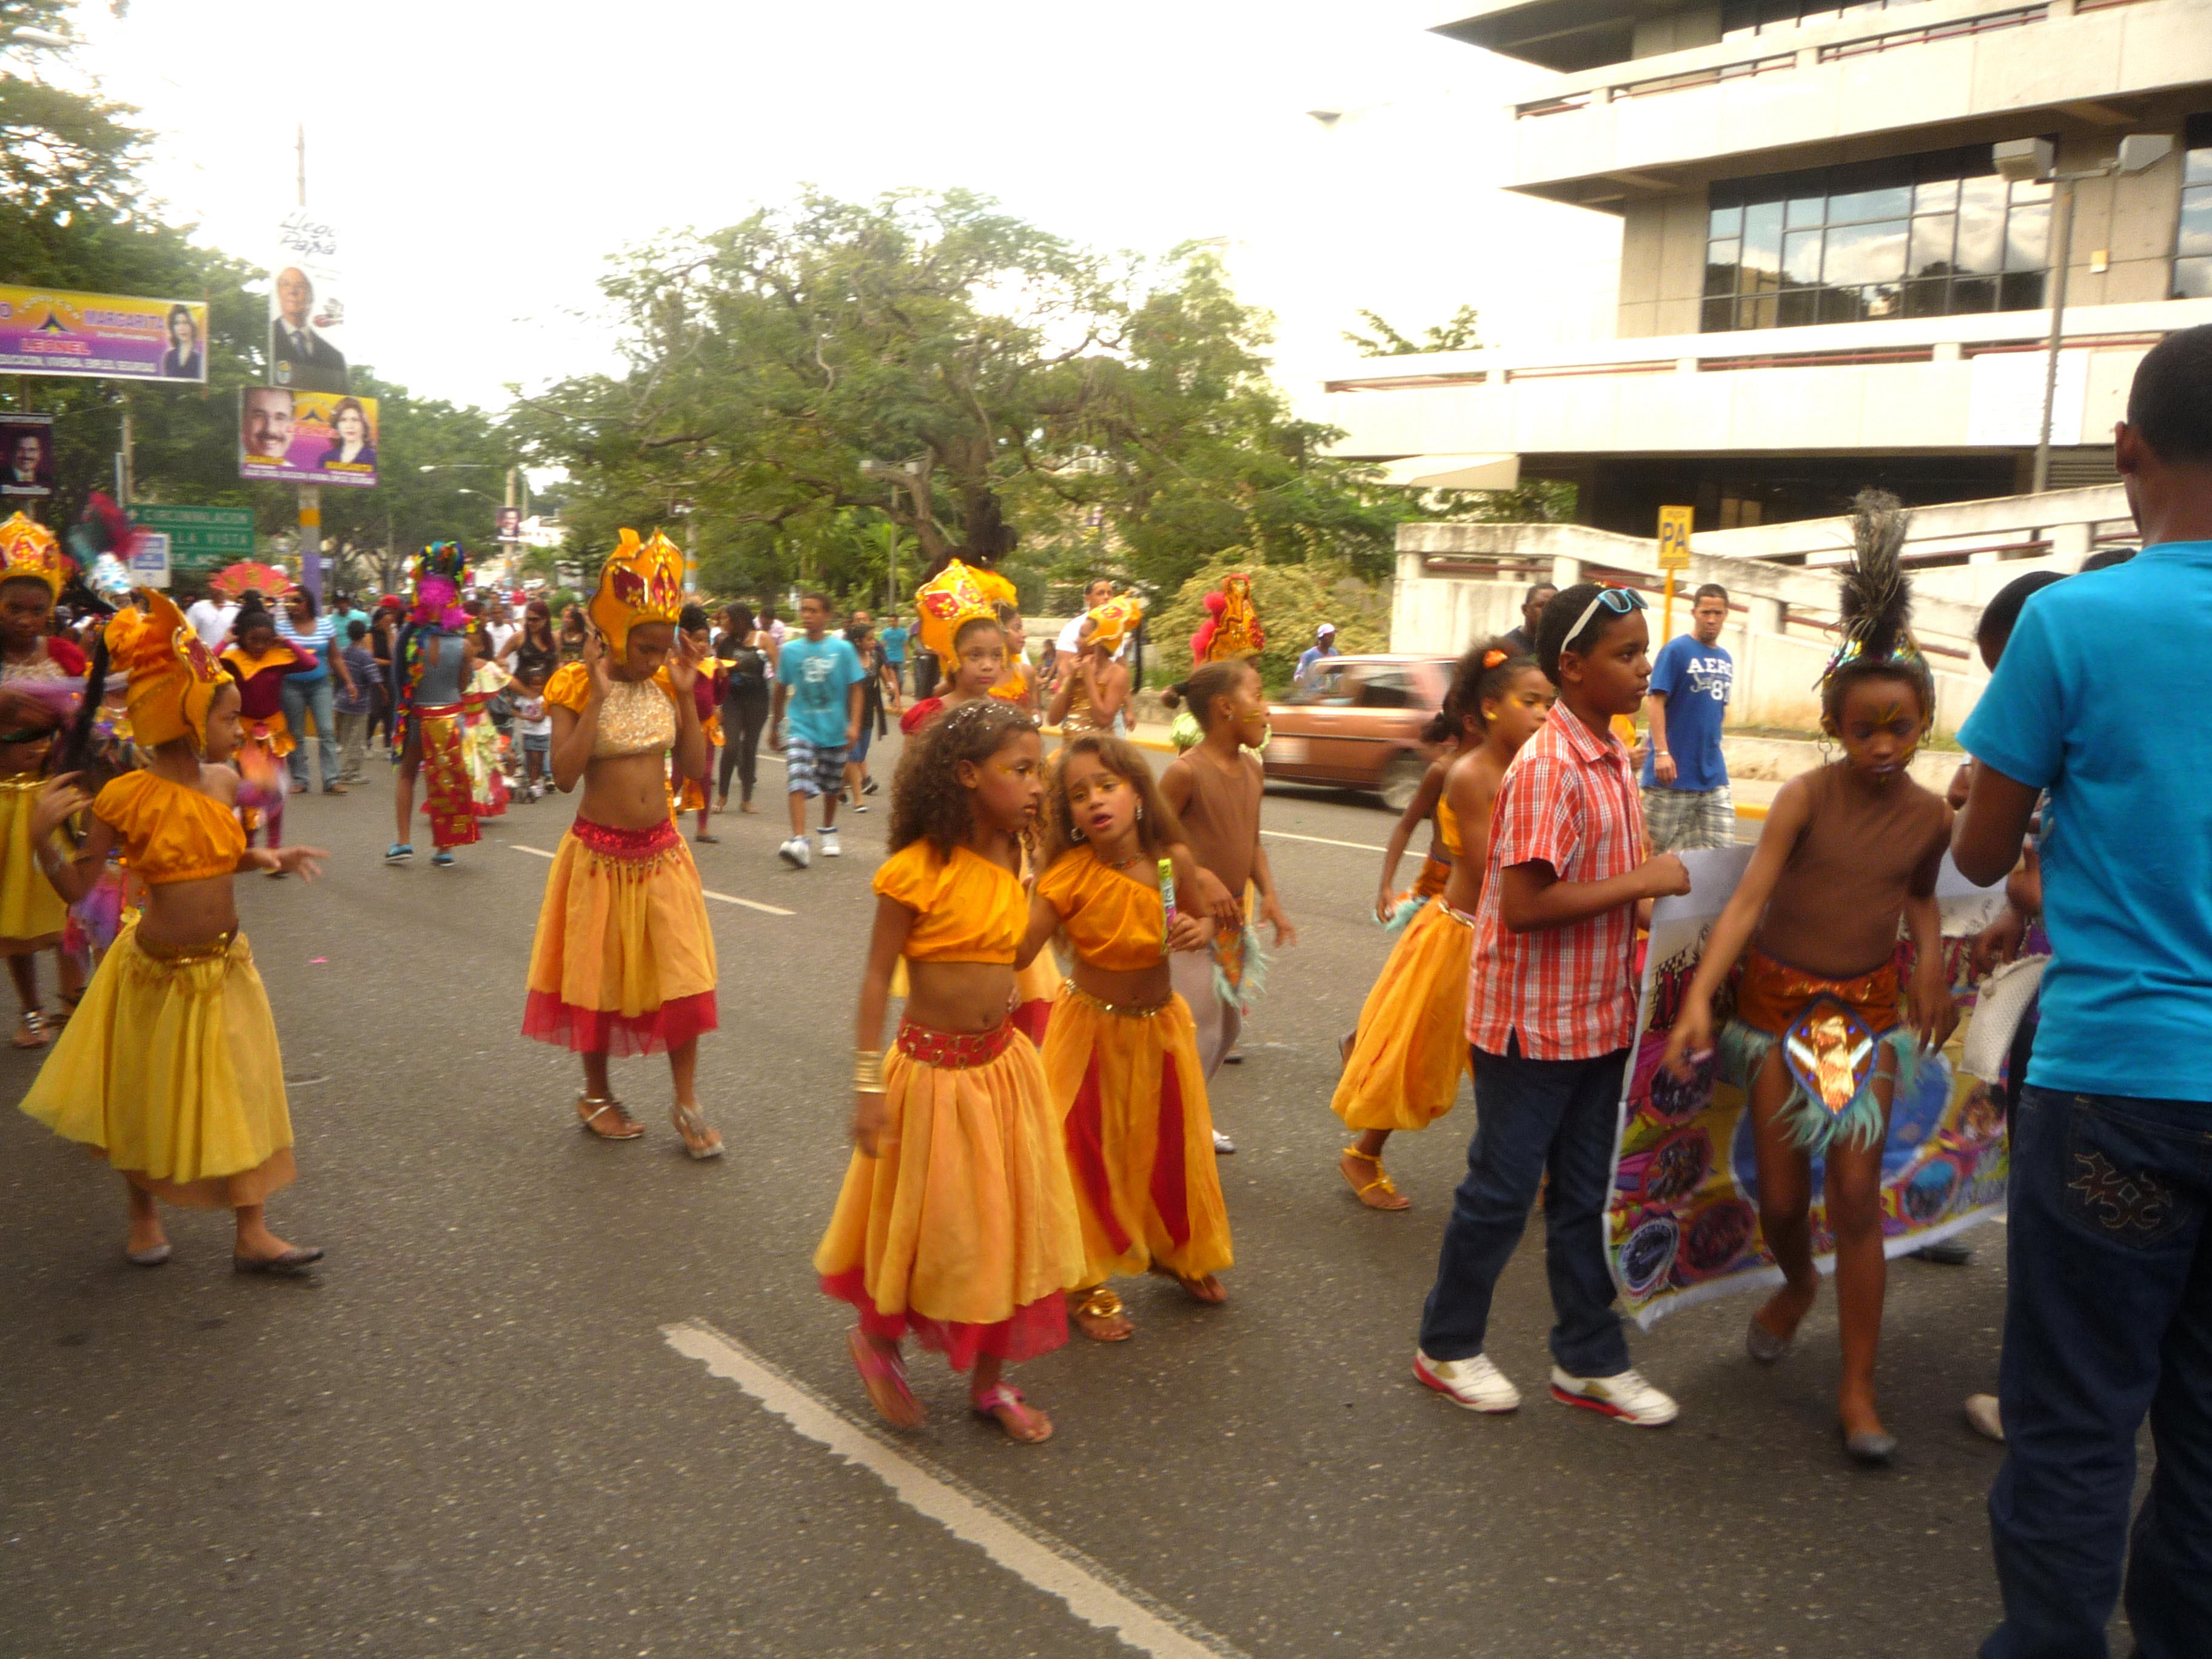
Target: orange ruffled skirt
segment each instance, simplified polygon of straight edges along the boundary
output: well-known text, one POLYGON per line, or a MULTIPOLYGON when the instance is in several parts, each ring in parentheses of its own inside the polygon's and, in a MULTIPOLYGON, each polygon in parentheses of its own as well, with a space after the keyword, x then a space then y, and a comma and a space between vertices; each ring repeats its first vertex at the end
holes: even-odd
POLYGON ((1419 1131, 1450 1110, 1457 1097, 1461 1077, 1470 1070, 1469 1048, 1464 1034, 1474 921, 1436 898, 1425 904, 1401 936, 1362 1007, 1354 1048, 1331 1100, 1331 1109, 1352 1130, 1419 1131))
POLYGON ((689 848, 670 820, 642 831, 615 829, 579 818, 559 845, 541 908, 529 969, 524 1035, 578 1052, 627 1055, 657 1053, 682 1044, 718 1026, 716 957, 700 879, 689 848))
POLYGON ((1083 1285, 1159 1266, 1189 1279, 1224 1269, 1233 1263, 1230 1229, 1216 1165, 1208 1099, 1190 1009, 1179 995, 1152 1012, 1119 1012, 1069 984, 1064 985, 1054 1006, 1042 1058, 1052 1099, 1060 1111, 1084 1247, 1083 1285))
POLYGON ((35 848, 28 830, 36 797, 48 780, 40 775, 0 778, 0 955, 23 955, 58 944, 69 916, 67 904, 38 867, 35 848))
POLYGON ((274 1020, 247 942, 240 933, 183 954, 156 954, 139 944, 135 921, 121 929, 20 1108, 64 1138, 81 1143, 143 1188, 177 1206, 233 1207, 259 1202, 295 1179, 292 1132, 274 1020))
POLYGON ((888 1123, 873 1158, 855 1151, 814 1262, 825 1293, 857 1307, 864 1331, 893 1340, 911 1335, 964 1370, 980 1356, 1015 1363, 1058 1348, 1066 1339, 1065 1291, 1080 1283, 1084 1249, 1059 1127, 1036 1049, 1007 1024, 986 1035, 945 1034, 906 1024, 884 1065, 888 1123))

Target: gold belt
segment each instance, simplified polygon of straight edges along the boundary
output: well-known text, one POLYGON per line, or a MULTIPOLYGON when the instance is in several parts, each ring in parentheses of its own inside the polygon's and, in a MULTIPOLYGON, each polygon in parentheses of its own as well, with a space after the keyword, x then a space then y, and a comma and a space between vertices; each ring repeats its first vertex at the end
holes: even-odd
POLYGON ((1129 1007, 1110 1003, 1084 990, 1072 979, 1063 980, 1061 989, 1066 994, 1103 1012, 1125 1018, 1146 1018, 1156 1017, 1166 1012, 1175 1000, 1173 994, 1160 1003, 1146 1007, 1129 1007))
POLYGON ((156 945, 134 936, 134 943, 145 955, 167 965, 189 965, 221 960, 227 957, 239 936, 239 930, 234 927, 207 944, 179 947, 156 945))

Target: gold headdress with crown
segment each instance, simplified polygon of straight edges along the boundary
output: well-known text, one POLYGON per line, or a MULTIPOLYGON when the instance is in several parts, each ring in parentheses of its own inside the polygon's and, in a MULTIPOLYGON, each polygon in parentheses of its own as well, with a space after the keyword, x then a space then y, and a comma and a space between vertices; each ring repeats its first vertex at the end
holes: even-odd
POLYGON ((587 612, 606 640, 612 656, 618 659, 626 654, 629 631, 639 623, 678 623, 684 604, 684 555, 658 530, 642 543, 635 530, 623 529, 617 546, 605 562, 587 612))
POLYGON ((1090 611, 1086 617, 1092 629, 1086 645, 1117 650, 1124 639, 1139 625, 1146 611, 1143 599, 1133 593, 1123 593, 1090 611))
POLYGON ((920 586, 915 595, 921 647, 949 666, 956 654, 955 641, 958 629, 976 617, 996 620, 999 602, 1012 603, 1015 592, 1010 582, 991 571, 953 559, 936 575, 920 586))
POLYGON ((76 567, 51 531, 19 511, 0 524, 0 581, 32 578, 44 582, 57 599, 76 567))
POLYGON ((229 678, 167 595, 151 588, 136 591, 133 606, 116 613, 106 625, 105 635, 110 664, 127 675, 126 704, 135 741, 148 749, 180 737, 190 737, 196 749, 204 750, 207 713, 215 693, 229 678))

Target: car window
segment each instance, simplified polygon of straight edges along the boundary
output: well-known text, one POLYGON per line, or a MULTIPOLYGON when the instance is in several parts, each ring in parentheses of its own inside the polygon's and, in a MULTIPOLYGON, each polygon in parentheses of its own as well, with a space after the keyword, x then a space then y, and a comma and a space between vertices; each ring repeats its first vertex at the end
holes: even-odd
POLYGON ((1405 671, 1397 669, 1378 669, 1371 672, 1364 678, 1358 690, 1358 706, 1367 708, 1403 709, 1419 707, 1420 701, 1411 675, 1405 671))
POLYGON ((1356 665, 1324 662, 1316 664, 1310 682, 1294 685, 1286 701, 1291 705, 1348 707, 1355 702, 1360 677, 1356 665))

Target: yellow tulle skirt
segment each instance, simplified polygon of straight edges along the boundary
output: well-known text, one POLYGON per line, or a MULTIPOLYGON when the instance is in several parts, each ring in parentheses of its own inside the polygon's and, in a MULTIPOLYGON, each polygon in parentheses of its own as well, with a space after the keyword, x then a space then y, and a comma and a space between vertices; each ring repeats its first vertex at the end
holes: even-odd
POLYGON ((175 1205, 228 1207, 257 1203, 294 1180, 293 1140, 276 1034, 264 989, 243 934, 178 956, 156 955, 138 944, 136 922, 123 927, 20 1108, 63 1137, 87 1146, 142 1188, 175 1205))
POLYGON ((1422 1129, 1452 1109, 1470 1061, 1465 1032, 1468 976, 1474 936, 1473 921, 1436 898, 1425 904, 1401 936, 1363 1006, 1353 1051, 1332 1097, 1331 1109, 1354 1131, 1422 1129))
POLYGON ((67 906, 38 866, 29 825, 35 801, 46 780, 34 777, 0 779, 0 955, 19 955, 58 944, 67 918, 67 906))
POLYGON ((716 957, 700 879, 688 846, 669 820, 646 830, 617 830, 579 818, 559 844, 541 906, 528 974, 524 1035, 580 1052, 625 1055, 657 1053, 682 1045, 718 1025, 716 957))
POLYGON ((934 1064, 908 1051, 908 1026, 884 1060, 887 1127, 873 1158, 854 1152, 814 1263, 825 1291, 859 1308, 864 1328, 892 1338, 911 1334, 963 1366, 980 1355, 1018 1361, 1047 1351, 1065 1339, 1064 1291, 1080 1283, 1084 1249, 1060 1129, 1035 1048, 1006 1026, 980 1042, 996 1051, 961 1064, 934 1064))
POLYGON ((1084 1285, 1096 1285, 1114 1275, 1139 1273, 1156 1265, 1194 1279, 1232 1265, 1230 1229, 1216 1165, 1207 1093, 1189 1007, 1179 995, 1151 1013, 1120 1013, 1069 984, 1064 986, 1053 1008, 1042 1055, 1047 1084, 1061 1119, 1084 1246, 1084 1285))

